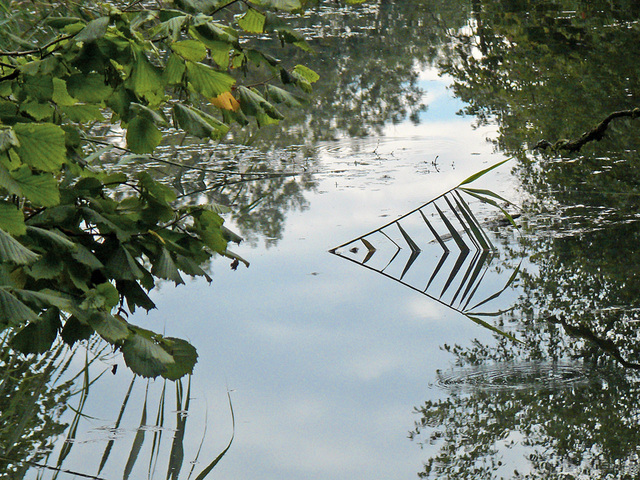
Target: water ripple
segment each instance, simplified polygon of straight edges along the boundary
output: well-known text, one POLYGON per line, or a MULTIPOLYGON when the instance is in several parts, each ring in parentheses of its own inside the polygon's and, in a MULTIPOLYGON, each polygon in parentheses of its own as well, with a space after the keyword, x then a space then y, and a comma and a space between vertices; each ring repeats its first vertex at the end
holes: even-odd
POLYGON ((583 365, 574 363, 535 362, 520 362, 518 363, 505 363, 481 366, 457 368, 445 372, 438 370, 435 386, 442 389, 452 391, 507 391, 537 389, 547 388, 556 390, 581 385, 588 383, 591 371, 583 365))

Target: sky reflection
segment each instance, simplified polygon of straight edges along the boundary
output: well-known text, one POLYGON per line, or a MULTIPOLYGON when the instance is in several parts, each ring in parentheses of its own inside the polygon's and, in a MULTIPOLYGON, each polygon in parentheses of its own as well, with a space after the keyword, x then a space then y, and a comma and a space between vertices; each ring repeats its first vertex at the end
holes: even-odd
MULTIPOLYGON (((197 472, 223 449, 232 431, 225 390, 230 389, 237 423, 235 442, 211 478, 326 479, 416 478, 426 454, 406 437, 414 422, 413 405, 446 396, 442 390, 433 388, 437 370, 450 367, 451 355, 440 350, 441 344, 466 343, 474 337, 491 344, 491 334, 465 318, 399 284, 328 253, 329 248, 378 227, 457 184, 468 175, 501 159, 486 140, 492 130, 472 127, 473 119, 455 116, 461 105, 449 96, 444 80, 425 72, 421 85, 428 93, 429 107, 418 126, 408 122, 385 127, 385 136, 339 140, 318 145, 320 171, 316 172, 317 188, 304 194, 309 208, 288 212, 282 240, 267 248, 260 240, 254 246, 243 244, 233 249, 252 263, 233 272, 223 260, 213 262, 213 284, 194 280, 178 288, 165 284, 152 296, 159 309, 134 315, 131 322, 191 341, 201 355, 193 376, 192 399, 185 442, 185 462, 197 452, 205 422, 208 428, 197 472)), ((107 375, 92 387, 92 395, 110 402, 92 402, 85 413, 98 419, 84 423, 79 436, 101 451, 106 441, 104 429, 113 423, 130 375, 123 364, 115 376, 107 375)), ((117 434, 124 438, 114 449, 125 460, 139 420, 143 388, 138 388, 127 428, 117 434)), ((73 450, 73 470, 95 472, 94 461, 87 460, 86 447, 73 450)), ((508 167, 495 172, 482 187, 505 191, 508 167)), ((108 465, 101 475, 110 479, 122 474, 122 465, 108 465)), ((142 461, 138 475, 147 475, 142 461)))
POLYGON ((397 216, 451 187, 476 170, 498 160, 485 138, 490 130, 472 128, 472 120, 454 115, 461 105, 447 95, 445 82, 430 75, 423 75, 430 102, 418 125, 403 124, 386 127, 384 138, 344 139, 321 145, 319 184, 316 193, 307 193, 308 210, 289 213, 283 239, 273 248, 235 249, 252 263, 250 268, 229 272, 223 262, 215 263, 213 285, 200 282, 176 289, 165 287, 154 299, 159 309, 134 320, 156 326, 164 322, 170 335, 184 336, 196 345, 201 355, 194 376, 198 399, 206 398, 210 412, 209 422, 217 432, 229 432, 223 394, 226 384, 231 390, 238 423, 235 444, 216 470, 216 478, 313 479, 415 478, 425 454, 406 438, 413 421, 412 406, 443 394, 431 388, 436 370, 449 367, 450 357, 438 346, 478 337, 491 342, 489 334, 469 321, 387 279, 326 253, 331 246, 375 228, 384 218, 397 216), (438 155, 437 169, 430 163, 438 155))

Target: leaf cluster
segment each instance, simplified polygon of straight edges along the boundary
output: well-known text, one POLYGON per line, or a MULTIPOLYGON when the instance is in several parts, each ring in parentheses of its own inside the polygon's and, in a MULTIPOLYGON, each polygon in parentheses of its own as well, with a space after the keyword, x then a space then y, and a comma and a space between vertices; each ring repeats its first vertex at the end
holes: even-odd
POLYGON ((275 12, 301 10, 299 0, 256 0, 252 2, 199 2, 184 0, 175 3, 175 8, 129 10, 106 6, 82 10, 80 16, 47 16, 37 26, 52 36, 42 47, 21 51, 0 51, 0 329, 15 328, 12 346, 25 353, 41 353, 49 349, 59 334, 68 345, 96 333, 122 351, 128 366, 138 375, 176 379, 191 372, 198 356, 193 346, 183 340, 166 337, 130 324, 125 317, 137 308, 150 309, 156 307, 148 294, 163 279, 182 284, 184 274, 211 279, 203 268, 215 254, 231 258, 235 264, 244 260, 227 248, 230 241, 239 242, 241 238, 226 228, 215 206, 178 206, 175 192, 145 172, 136 174, 110 173, 99 167, 100 155, 114 147, 138 154, 151 154, 171 127, 203 140, 220 139, 234 125, 277 123, 283 117, 273 103, 300 105, 302 97, 292 89, 309 92, 318 75, 300 64, 287 70, 277 58, 243 46, 243 37, 274 33, 283 43, 309 49, 301 35, 287 27, 275 12), (126 148, 112 144, 100 150, 91 128, 109 121, 125 132, 126 148), (264 83, 243 86, 238 81, 250 67, 264 73, 264 83))

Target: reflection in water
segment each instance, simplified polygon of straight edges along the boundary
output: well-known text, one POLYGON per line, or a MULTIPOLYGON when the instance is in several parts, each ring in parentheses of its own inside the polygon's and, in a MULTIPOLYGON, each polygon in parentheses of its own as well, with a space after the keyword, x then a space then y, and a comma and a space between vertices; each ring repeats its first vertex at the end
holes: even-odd
POLYGON ((505 362, 500 364, 471 366, 443 371, 437 371, 436 386, 452 392, 492 391, 508 390, 541 389, 561 390, 565 388, 583 385, 589 381, 588 376, 592 373, 589 368, 579 363, 557 362, 505 362))
POLYGON ((1 338, 0 357, 0 469, 4 478, 22 478, 32 464, 41 462, 53 450, 53 442, 57 436, 64 432, 67 426, 61 419, 62 414, 67 410, 67 402, 73 397, 73 382, 59 382, 52 386, 68 365, 72 353, 66 352, 67 348, 61 345, 50 350, 40 358, 18 358, 8 345, 9 336, 5 333, 1 338))
MULTIPOLYGON (((469 198, 494 204, 495 193, 485 190, 470 189, 459 186, 442 194, 421 206, 378 228, 330 250, 330 252, 381 274, 398 282, 463 315, 474 322, 508 337, 512 336, 480 317, 500 317, 501 312, 479 312, 477 309, 498 298, 511 284, 519 271, 520 265, 510 269, 502 263, 503 288, 495 290, 495 285, 499 278, 491 273, 492 263, 500 258, 499 251, 486 231, 490 222, 481 223, 468 204, 469 198), (403 247, 409 249, 409 257, 401 255, 403 247), (452 251, 456 251, 451 262, 446 262, 452 251), (487 295, 486 289, 494 289, 487 295)), ((501 225, 501 220, 493 220, 492 225, 501 225)), ((504 223, 510 224, 505 216, 504 223)), ((513 223, 513 216, 508 219, 513 223)))
POLYGON ((4 345, 0 367, 3 373, 0 385, 0 415, 2 422, 0 432, 0 469, 7 478, 23 479, 28 472, 38 478, 88 478, 102 480, 119 477, 127 478, 203 478, 227 452, 234 437, 213 459, 200 452, 203 443, 209 441, 206 422, 190 429, 190 434, 200 437, 200 448, 192 450, 186 447, 191 443, 185 436, 189 422, 192 399, 192 378, 172 382, 146 380, 132 375, 104 341, 98 340, 86 346, 72 349, 61 343, 40 358, 18 359, 4 345), (109 395, 101 397, 95 390, 105 392, 105 385, 109 395), (78 356, 85 357, 84 364, 78 362, 78 356))
POLYGON ((428 451, 437 446, 440 451, 429 459, 420 475, 424 478, 450 479, 507 478, 549 479, 562 478, 636 478, 639 473, 638 448, 640 437, 637 421, 640 411, 635 400, 639 394, 637 382, 619 374, 604 371, 595 376, 591 375, 579 382, 558 385, 554 380, 537 384, 537 388, 497 389, 470 388, 464 393, 452 392, 446 400, 427 402, 415 410, 419 417, 410 436, 422 443, 428 451))
POLYGON ((494 122, 500 126, 495 143, 502 151, 518 155, 516 175, 523 188, 523 236, 518 240, 528 257, 515 284, 516 299, 502 321, 510 324, 523 344, 517 344, 498 337, 496 346, 475 342, 468 346, 444 346, 454 355, 457 367, 450 373, 440 373, 440 383, 452 392, 446 400, 429 400, 415 411, 420 417, 411 435, 433 453, 420 476, 431 478, 638 478, 640 453, 637 398, 640 379, 635 371, 640 363, 638 240, 640 232, 638 221, 638 124, 621 119, 601 142, 586 145, 581 152, 560 159, 554 152, 532 153, 525 149, 541 139, 577 138, 614 111, 638 107, 637 61, 629 71, 628 60, 640 56, 637 2, 573 2, 557 0, 538 5, 504 0, 475 2, 469 25, 454 36, 458 47, 438 63, 441 71, 453 76, 455 95, 466 102, 465 112, 477 116, 479 123, 494 122), (559 367, 572 369, 569 386, 557 381, 559 367), (499 379, 519 388, 493 388, 494 377, 499 379), (542 383, 538 374, 540 365, 545 366, 542 383))
MULTIPOLYGON (((483 219, 477 222, 494 248, 476 247, 453 211, 470 211, 456 206, 457 195, 430 205, 335 252, 464 312, 482 308, 487 323, 514 334, 522 344, 499 335, 493 343, 461 339, 469 345, 443 345, 457 363, 453 369, 442 368, 434 382, 446 399, 430 399, 416 409, 417 423, 411 434, 431 455, 421 476, 439 478, 634 478, 639 475, 638 378, 619 366, 640 364, 638 301, 640 297, 638 125, 624 120, 605 139, 566 159, 522 150, 541 139, 574 138, 614 110, 638 106, 638 5, 634 2, 584 2, 554 1, 539 3, 505 1, 464 1, 374 2, 353 15, 346 10, 320 8, 307 14, 313 47, 319 52, 310 65, 323 79, 307 113, 289 113, 290 122, 275 134, 273 126, 258 132, 233 132, 234 138, 252 146, 190 145, 178 138, 158 150, 162 159, 112 157, 113 168, 147 169, 184 194, 183 202, 208 203, 231 211, 242 235, 254 245, 284 243, 287 214, 307 209, 321 177, 342 173, 324 171, 319 159, 340 149, 340 143, 315 144, 316 140, 380 132, 385 124, 424 113, 418 66, 432 62, 453 79, 453 91, 480 123, 499 123, 496 147, 519 156, 515 172, 523 197, 522 236, 516 239, 508 227, 489 227, 483 219), (467 250, 459 245, 444 219, 453 224, 467 250)), ((91 401, 99 405, 104 397, 88 397, 85 412, 102 420, 79 419, 79 430, 65 463, 86 466, 86 451, 103 442, 87 471, 99 472, 105 444, 115 437, 101 476, 118 479, 130 466, 131 478, 146 478, 158 458, 157 476, 171 475, 181 447, 179 429, 189 397, 188 385, 174 407, 172 391, 160 384, 138 389, 140 403, 127 402, 121 380, 108 392, 118 398, 113 414, 91 413, 91 401), (118 420, 121 406, 132 417, 118 420)), ((323 360, 294 379, 307 390, 316 368, 333 376, 322 394, 335 388, 346 367, 327 365, 326 358, 340 358, 340 352, 298 341, 301 330, 354 307, 335 293, 343 284, 334 279, 330 297, 314 292, 300 301, 327 318, 312 317, 298 305, 283 305, 244 284, 263 304, 244 309, 245 294, 226 316, 248 331, 234 340, 251 347, 250 362, 232 358, 255 375, 247 384, 274 379, 255 367, 258 348, 300 348, 306 351, 294 360, 280 352, 268 352, 283 363, 274 370, 314 355, 323 360), (256 348, 258 324, 281 332, 256 348), (281 323, 263 321, 262 317, 285 318, 281 323), (296 339, 293 347, 282 338, 288 334, 296 339)), ((26 466, 16 460, 40 462, 63 427, 57 412, 62 412, 71 390, 38 390, 39 383, 50 381, 45 359, 24 361, 22 384, 9 374, 20 362, 4 359, 2 388, 20 399, 35 391, 43 393, 32 403, 14 403, 2 396, 3 456, 15 459, 5 470, 20 475, 26 466), (10 429, 15 417, 23 430, 10 429)), ((368 140, 364 151, 344 154, 345 177, 367 193, 388 181, 392 154, 378 156, 378 141, 368 140), (355 182, 363 177, 363 159, 375 173, 375 181, 355 182)), ((331 413, 310 424, 320 430, 339 415, 336 406, 350 401, 340 396, 329 406, 307 391, 292 423, 304 422, 324 408, 331 413)), ((365 392, 362 397, 377 396, 416 362, 413 356, 377 384, 355 385, 354 377, 343 377, 345 391, 365 392)), ((314 325, 329 341, 351 351, 364 333, 330 323, 326 331, 314 325), (328 330, 351 336, 348 343, 328 330)), ((263 448, 290 450, 282 435, 271 444, 277 425, 254 434, 263 448)), ((251 398, 243 416, 263 416, 261 392, 274 393, 272 383, 251 398)), ((411 175, 437 170, 431 143, 429 163, 422 157, 411 175)), ((277 295, 293 295, 304 289, 281 277, 277 295)), ((410 380, 423 387, 429 357, 410 380)), ((206 303, 202 315, 210 329, 212 303, 206 303)), ((347 413, 353 420, 366 407, 359 404, 347 413)), ((291 262, 302 262, 312 255, 307 248, 291 262)), ((386 418, 387 410, 380 408, 368 418, 386 418)), ((365 460, 357 469, 371 463, 371 452, 363 447, 365 460)), ((383 328, 388 319, 375 325, 376 313, 367 312, 376 328, 383 328)), ((477 204, 468 203, 473 217, 480 220, 477 204)), ((247 464, 245 450, 234 461, 247 464)), ((336 430, 326 434, 334 447, 336 430)), ((284 467, 268 478, 282 478, 284 467)), ((109 368, 93 389, 110 376, 109 368)), ((277 57, 286 54, 274 45, 277 57)), ((350 296, 358 289, 349 284, 350 296)), ((301 430, 298 423, 288 433, 301 430)))

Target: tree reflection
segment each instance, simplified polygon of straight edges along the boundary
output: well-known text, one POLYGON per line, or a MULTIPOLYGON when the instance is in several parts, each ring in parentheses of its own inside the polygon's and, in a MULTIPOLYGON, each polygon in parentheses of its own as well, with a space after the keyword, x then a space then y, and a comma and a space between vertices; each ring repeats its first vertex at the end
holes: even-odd
POLYGON ((4 334, 0 351, 0 469, 7 478, 22 478, 33 463, 38 463, 52 451, 55 438, 65 430, 67 425, 60 420, 67 407, 67 402, 72 394, 73 382, 64 382, 54 386, 55 380, 63 369, 68 358, 64 351, 66 347, 60 345, 40 358, 32 356, 26 358, 17 356, 11 350, 6 341, 8 336, 4 334))
POLYGON ((427 402, 415 411, 421 416, 410 435, 425 444, 440 445, 439 453, 428 460, 420 477, 444 479, 513 478, 543 479, 564 478, 636 478, 640 435, 637 420, 640 410, 635 400, 640 392, 637 381, 606 372, 601 372, 586 384, 560 390, 549 388, 514 390, 473 391, 469 394, 452 393, 446 400, 427 402))
POLYGON ((513 309, 502 319, 524 343, 518 345, 497 337, 497 345, 448 346, 460 368, 474 366, 504 371, 512 364, 577 362, 588 369, 584 384, 561 388, 550 381, 528 389, 486 389, 471 384, 466 392, 452 391, 447 400, 429 401, 415 410, 421 416, 410 436, 425 444, 437 444, 439 450, 426 464, 421 476, 432 478, 638 478, 638 420, 640 412, 634 400, 638 395, 640 355, 637 303, 640 288, 638 245, 640 226, 637 221, 639 180, 637 120, 622 120, 612 125, 602 141, 586 145, 580 154, 530 153, 529 149, 541 139, 577 138, 614 111, 638 106, 639 8, 637 2, 520 2, 506 1, 474 1, 467 29, 460 30, 451 38, 453 56, 439 58, 440 69, 454 78, 454 93, 468 104, 463 113, 477 116, 479 123, 498 123, 497 148, 518 155, 516 173, 526 193, 523 240, 531 262, 520 278, 521 295, 513 309))
POLYGON ((241 141, 267 145, 306 145, 325 140, 332 140, 345 136, 362 136, 381 133, 385 124, 401 122, 408 118, 415 123, 419 121, 419 114, 428 107, 422 103, 424 92, 418 83, 421 69, 440 54, 447 34, 441 27, 444 21, 454 29, 464 25, 468 8, 464 2, 450 2, 421 0, 417 2, 393 2, 386 0, 377 0, 358 6, 338 7, 319 1, 317 7, 309 9, 303 18, 294 21, 294 25, 309 37, 309 43, 317 54, 311 58, 303 52, 283 51, 279 44, 273 43, 271 53, 276 57, 285 57, 294 64, 304 56, 307 65, 320 75, 308 108, 285 112, 286 120, 278 126, 270 126, 259 131, 236 132, 236 138, 241 141))

